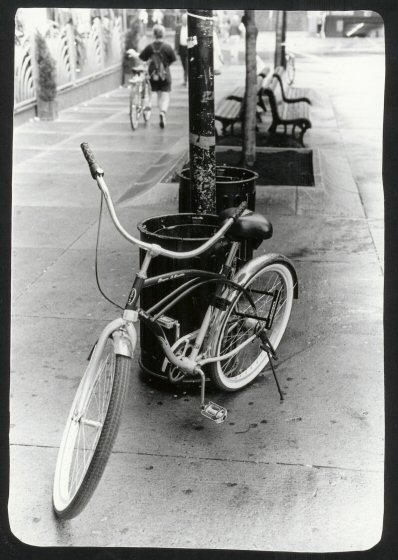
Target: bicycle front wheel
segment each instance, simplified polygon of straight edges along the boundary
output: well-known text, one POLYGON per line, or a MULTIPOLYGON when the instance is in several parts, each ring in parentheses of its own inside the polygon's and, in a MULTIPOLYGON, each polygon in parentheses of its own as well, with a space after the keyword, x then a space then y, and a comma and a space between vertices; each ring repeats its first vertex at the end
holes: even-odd
POLYGON ((129 106, 130 123, 133 130, 137 129, 141 112, 141 102, 140 93, 137 87, 134 85, 130 97, 130 108, 129 106))
MULTIPOLYGON (((255 311, 249 298, 242 292, 235 296, 230 306, 221 316, 212 345, 211 356, 222 356, 228 354, 255 334, 265 323, 243 316, 240 314, 255 314, 261 318, 273 317, 272 326, 264 329, 274 349, 278 347, 287 326, 291 311, 293 298, 293 278, 290 269, 284 263, 276 262, 266 265, 251 276, 243 285, 255 306, 255 311)), ((261 339, 256 336, 236 354, 224 360, 210 364, 210 375, 217 386, 227 391, 236 391, 247 385, 261 373, 269 360, 268 353, 261 348, 261 339)))
POLYGON ((151 102, 151 86, 149 81, 145 82, 145 87, 143 99, 143 117, 145 122, 148 122, 150 118, 151 114, 152 105, 151 102))
POLYGON ((111 452, 117 433, 123 407, 127 393, 131 358, 115 354, 112 339, 108 339, 96 371, 87 369, 80 383, 69 414, 58 455, 55 473, 53 492, 53 507, 57 516, 64 519, 69 519, 77 515, 86 506, 99 482, 111 452))

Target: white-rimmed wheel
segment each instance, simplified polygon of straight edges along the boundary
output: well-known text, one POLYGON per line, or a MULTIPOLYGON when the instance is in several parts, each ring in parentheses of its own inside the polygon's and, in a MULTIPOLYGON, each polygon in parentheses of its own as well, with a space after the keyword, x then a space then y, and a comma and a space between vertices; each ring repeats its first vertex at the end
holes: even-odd
POLYGON ((142 102, 141 98, 141 94, 139 88, 137 84, 133 84, 132 89, 130 96, 130 107, 129 111, 130 117, 130 123, 133 130, 137 129, 142 109, 141 102, 142 102))
POLYGON ((145 82, 144 90, 143 103, 143 117, 146 124, 149 120, 151 116, 151 111, 152 107, 151 100, 151 94, 152 94, 149 80, 145 82))
POLYGON ((261 348, 261 339, 254 335, 258 329, 263 327, 264 323, 241 315, 246 313, 265 318, 269 317, 273 319, 271 327, 264 329, 274 349, 278 347, 287 326, 291 311, 294 287, 292 274, 288 266, 280 261, 266 265, 255 273, 242 284, 247 291, 255 305, 255 313, 249 298, 242 293, 236 295, 236 291, 228 298, 233 302, 219 317, 212 342, 211 355, 216 356, 226 355, 250 338, 253 339, 235 355, 221 361, 209 364, 211 377, 217 386, 227 391, 233 391, 241 389, 255 379, 263 370, 269 360, 268 353, 261 348), (272 305, 277 306, 273 311, 272 305))
POLYGON ((287 58, 286 68, 287 78, 288 85, 292 85, 294 81, 295 77, 295 59, 294 55, 290 54, 289 54, 287 58))
POLYGON ((123 407, 127 393, 131 358, 115 354, 113 340, 108 339, 96 370, 88 367, 80 383, 71 408, 64 431, 58 455, 55 473, 53 492, 53 508, 58 517, 66 519, 74 517, 86 506, 102 476, 116 437, 123 407))

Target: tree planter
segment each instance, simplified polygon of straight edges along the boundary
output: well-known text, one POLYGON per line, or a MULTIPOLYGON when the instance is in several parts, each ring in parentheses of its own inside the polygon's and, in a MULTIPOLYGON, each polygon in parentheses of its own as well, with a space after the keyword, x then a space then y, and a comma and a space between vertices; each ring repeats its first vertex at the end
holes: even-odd
MULTIPOLYGON (((257 185, 261 188, 261 186, 281 185, 290 186, 315 186, 313 157, 314 158, 313 150, 306 148, 293 149, 289 148, 264 148, 258 147, 256 150, 256 162, 253 170, 258 173, 257 185)), ((230 146, 224 146, 217 150, 217 158, 218 162, 228 166, 238 165, 241 157, 241 149, 230 146)))
POLYGON ((57 91, 56 76, 56 64, 50 53, 45 39, 41 33, 37 31, 35 37, 35 55, 36 67, 35 76, 37 95, 37 114, 40 120, 54 120, 57 116, 57 112, 56 95, 57 91))
POLYGON ((37 115, 40 120, 44 120, 48 121, 55 120, 58 116, 58 108, 56 100, 46 101, 39 99, 37 101, 37 115))
MULTIPOLYGON (((234 167, 222 165, 216 167, 216 211, 218 214, 223 210, 230 207, 237 207, 241 202, 246 201, 248 205, 248 209, 254 211, 255 209, 255 203, 256 181, 259 175, 254 171, 238 167, 234 167)), ((179 212, 188 212, 192 211, 192 193, 189 167, 184 167, 180 173, 179 212)), ((242 243, 239 253, 239 257, 244 261, 251 260, 253 253, 250 240, 242 243)))

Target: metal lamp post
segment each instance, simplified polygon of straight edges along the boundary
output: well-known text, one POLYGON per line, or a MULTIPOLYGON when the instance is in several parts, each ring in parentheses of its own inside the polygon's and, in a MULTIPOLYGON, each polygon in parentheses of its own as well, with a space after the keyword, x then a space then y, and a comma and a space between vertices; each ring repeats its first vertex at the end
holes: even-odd
POLYGON ((189 133, 190 155, 190 171, 192 195, 192 212, 199 213, 214 214, 216 210, 216 168, 215 145, 214 93, 213 44, 213 25, 212 10, 188 10, 188 72, 189 94, 189 133))

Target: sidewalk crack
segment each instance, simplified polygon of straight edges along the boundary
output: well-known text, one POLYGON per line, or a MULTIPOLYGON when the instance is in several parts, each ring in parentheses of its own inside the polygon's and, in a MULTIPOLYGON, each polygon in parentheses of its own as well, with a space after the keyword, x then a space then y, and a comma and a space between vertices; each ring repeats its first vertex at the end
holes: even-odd
MULTIPOLYGON (((170 459, 180 459, 200 461, 215 461, 229 463, 250 464, 257 465, 280 466, 286 466, 307 468, 316 469, 339 470, 351 472, 383 473, 383 469, 360 468, 339 466, 339 465, 308 464, 297 462, 289 462, 277 461, 273 462, 260 460, 213 457, 203 456, 196 456, 180 454, 166 454, 150 452, 140 452, 113 450, 111 454, 118 455, 132 455, 148 457, 154 457, 170 459)), ((57 450, 58 446, 49 445, 19 444, 13 443, 15 444, 10 444, 10 447, 19 447, 49 449, 57 450)))

